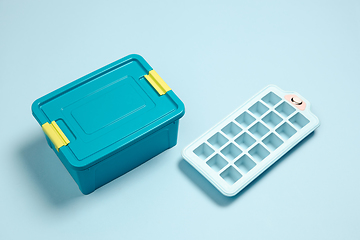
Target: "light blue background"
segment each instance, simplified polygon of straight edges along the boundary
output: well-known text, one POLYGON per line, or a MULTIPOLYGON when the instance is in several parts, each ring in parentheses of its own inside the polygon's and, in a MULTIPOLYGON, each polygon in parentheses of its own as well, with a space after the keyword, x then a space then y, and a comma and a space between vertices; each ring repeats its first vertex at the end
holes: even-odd
POLYGON ((173 2, 127 1, 26 1, 0 0, 0 98, 1 104, 0 175, 1 197, 0 239, 260 239, 360 239, 360 156, 360 115, 359 111, 360 65, 360 1, 355 1, 190 1, 173 2), (77 186, 45 141, 41 129, 31 114, 30 107, 33 101, 51 91, 130 53, 140 53, 170 86, 186 105, 186 115, 181 119, 178 145, 151 160, 138 168, 87 196, 81 194, 77 186), (312 109, 323 125, 233 199, 224 197, 181 158, 181 150, 192 141, 270 83, 275 84, 285 90, 295 90, 312 102, 312 109))

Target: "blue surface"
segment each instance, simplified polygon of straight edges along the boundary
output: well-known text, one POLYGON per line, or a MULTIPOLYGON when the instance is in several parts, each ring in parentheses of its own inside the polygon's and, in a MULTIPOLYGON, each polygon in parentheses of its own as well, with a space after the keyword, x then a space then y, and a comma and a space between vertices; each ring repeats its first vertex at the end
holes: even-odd
POLYGON ((359 190, 360 174, 359 147, 360 115, 357 109, 360 84, 360 1, 238 1, 217 3, 206 1, 157 2, 113 1, 94 3, 87 1, 64 1, 51 3, 47 1, 0 1, 0 70, 2 112, 0 177, 1 191, 1 239, 235 239, 359 239, 360 194, 359 190), (87 196, 83 196, 69 174, 47 144, 38 125, 31 115, 30 104, 38 97, 131 53, 140 53, 169 85, 186 105, 186 114, 180 121, 178 145, 87 196), (181 150, 192 141, 270 83, 275 84, 285 90, 297 91, 311 102, 313 112, 321 119, 322 125, 235 198, 224 197, 208 182, 181 158, 181 150))
POLYGON ((36 100, 32 105, 32 114, 41 126, 47 122, 57 121, 64 134, 70 138, 68 145, 60 147, 58 151, 48 137, 47 142, 67 169, 84 194, 88 194, 115 178, 120 176, 169 148, 175 146, 177 142, 178 121, 185 113, 184 105, 171 89, 163 95, 159 94, 144 77, 152 69, 145 59, 139 55, 132 54, 122 58, 110 64, 64 86, 36 100))

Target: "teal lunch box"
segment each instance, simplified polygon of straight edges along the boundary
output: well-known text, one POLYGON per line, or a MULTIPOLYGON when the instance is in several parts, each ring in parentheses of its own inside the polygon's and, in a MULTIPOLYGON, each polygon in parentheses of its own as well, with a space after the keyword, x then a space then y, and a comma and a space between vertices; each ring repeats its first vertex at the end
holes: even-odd
POLYGON ((140 55, 129 55, 64 86, 36 100, 32 105, 32 111, 33 115, 42 127, 48 143, 76 182, 83 194, 88 194, 105 184, 122 175, 169 148, 175 146, 177 142, 178 126, 179 120, 185 113, 184 105, 181 101, 163 80, 140 55))

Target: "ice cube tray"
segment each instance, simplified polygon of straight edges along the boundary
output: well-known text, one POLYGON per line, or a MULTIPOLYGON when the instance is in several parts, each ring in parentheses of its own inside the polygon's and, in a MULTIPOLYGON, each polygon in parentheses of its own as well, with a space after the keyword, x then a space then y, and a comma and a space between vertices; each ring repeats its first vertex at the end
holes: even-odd
POLYGON ((274 85, 270 85, 264 89, 224 119, 219 123, 197 139, 184 149, 182 155, 188 162, 204 176, 222 193, 227 196, 234 196, 287 152, 320 125, 319 119, 310 111, 310 104, 306 99, 296 92, 286 92, 274 85))

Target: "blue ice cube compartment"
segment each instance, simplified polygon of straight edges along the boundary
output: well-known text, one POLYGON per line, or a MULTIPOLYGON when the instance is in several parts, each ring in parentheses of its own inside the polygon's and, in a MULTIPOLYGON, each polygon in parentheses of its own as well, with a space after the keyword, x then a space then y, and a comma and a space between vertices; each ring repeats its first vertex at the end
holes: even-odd
POLYGON ((185 110, 182 102, 162 79, 140 55, 129 55, 64 86, 36 100, 32 106, 32 114, 43 128, 48 143, 65 166, 84 194, 89 194, 99 187, 124 174, 167 149, 177 145, 178 121, 184 114, 185 110))
POLYGON ((234 196, 299 142, 309 134, 315 130, 320 124, 319 120, 310 110, 310 102, 296 92, 286 92, 274 85, 270 85, 257 94, 244 104, 185 148, 182 154, 185 159, 217 188, 222 193, 227 196, 234 196))

